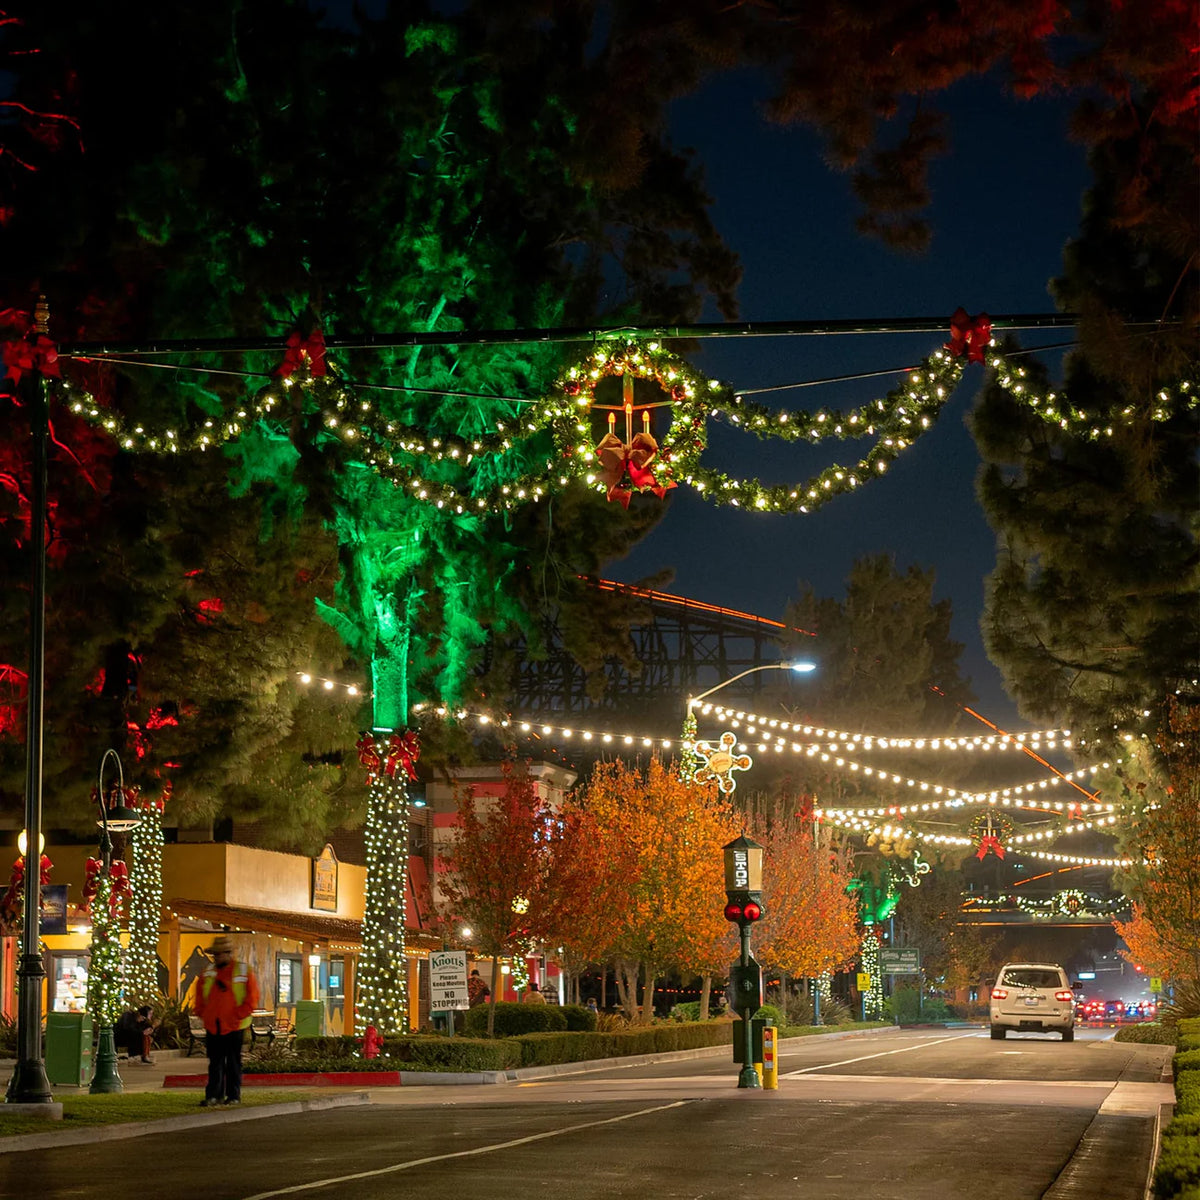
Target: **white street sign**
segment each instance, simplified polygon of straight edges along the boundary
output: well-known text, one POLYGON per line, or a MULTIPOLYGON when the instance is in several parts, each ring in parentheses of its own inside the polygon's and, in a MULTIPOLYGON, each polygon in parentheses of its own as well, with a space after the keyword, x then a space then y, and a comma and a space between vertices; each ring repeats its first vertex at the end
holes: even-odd
POLYGON ((440 1012, 466 1010, 469 1006, 467 983, 467 956, 465 951, 439 951, 430 953, 430 1012, 440 1012))

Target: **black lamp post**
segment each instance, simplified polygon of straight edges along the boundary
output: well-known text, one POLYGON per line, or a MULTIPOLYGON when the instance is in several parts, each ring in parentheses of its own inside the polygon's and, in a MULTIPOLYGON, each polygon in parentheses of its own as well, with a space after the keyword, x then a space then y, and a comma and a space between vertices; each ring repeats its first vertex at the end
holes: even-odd
MULTIPOLYGON (((125 806, 123 774, 119 757, 114 749, 107 749, 102 757, 99 769, 97 793, 100 819, 97 823, 101 827, 100 852, 102 878, 111 881, 112 847, 110 833, 129 831, 141 823, 140 813, 125 806), (118 784, 111 794, 112 804, 104 789, 104 770, 110 756, 115 763, 118 774, 118 784)), ((97 1045, 90 1094, 123 1092, 123 1083, 118 1071, 113 1027, 108 1009, 110 1000, 106 994, 101 994, 97 1014, 97 1045)), ((95 937, 96 921, 93 915, 92 970, 95 971, 95 937)))
MULTIPOLYGON (((31 574, 25 790, 25 825, 29 846, 41 845, 45 612, 48 412, 44 381, 37 368, 24 372, 17 388, 29 415, 32 437, 31 523, 30 530, 31 574)), ((54 1102, 43 1058, 41 1022, 42 993, 45 971, 39 949, 40 925, 40 870, 27 863, 24 881, 24 911, 18 979, 19 995, 17 1013, 17 1063, 6 1093, 7 1103, 48 1104, 54 1102)), ((37 337, 48 333, 48 308, 43 296, 35 307, 33 333, 37 337)))
POLYGON ((734 994, 734 1009, 740 1014, 743 1025, 743 1059, 738 1081, 738 1088, 760 1088, 761 1082, 754 1066, 753 1015, 762 1004, 761 968, 750 952, 750 937, 753 924, 762 917, 764 909, 761 903, 763 847, 744 835, 723 847, 727 903, 725 909, 726 919, 738 923, 741 949, 740 960, 731 970, 734 994))

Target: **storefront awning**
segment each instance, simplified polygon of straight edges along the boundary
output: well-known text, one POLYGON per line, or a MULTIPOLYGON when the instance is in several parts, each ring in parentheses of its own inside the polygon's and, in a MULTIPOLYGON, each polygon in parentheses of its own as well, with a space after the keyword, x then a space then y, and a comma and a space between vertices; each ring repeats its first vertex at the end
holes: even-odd
MULTIPOLYGON (((204 901, 172 898, 168 906, 180 916, 244 932, 268 934, 310 943, 332 944, 354 950, 362 949, 362 922, 356 919, 318 914, 235 906, 215 901, 204 901)), ((441 940, 409 928, 406 932, 406 943, 412 949, 441 949, 441 940)))

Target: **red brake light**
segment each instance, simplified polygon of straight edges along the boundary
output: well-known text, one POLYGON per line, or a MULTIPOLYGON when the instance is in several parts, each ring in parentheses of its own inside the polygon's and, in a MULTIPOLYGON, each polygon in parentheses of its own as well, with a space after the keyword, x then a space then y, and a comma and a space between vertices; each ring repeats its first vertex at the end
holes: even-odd
POLYGON ((1001 1000, 1006 999, 1008 995, 1008 991, 1003 988, 993 988, 991 995, 992 1000, 1001 1000))
POLYGON ((1074 995, 1072 991, 1066 990, 1060 990, 1055 993, 1055 1000, 1062 1002, 1070 1002, 1074 1000, 1074 995))

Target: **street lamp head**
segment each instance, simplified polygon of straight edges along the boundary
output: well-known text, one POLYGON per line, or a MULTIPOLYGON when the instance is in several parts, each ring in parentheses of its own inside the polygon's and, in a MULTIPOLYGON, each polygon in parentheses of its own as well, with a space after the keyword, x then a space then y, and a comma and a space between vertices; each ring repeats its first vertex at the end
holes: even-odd
POLYGON ((107 749, 104 754, 100 764, 97 789, 95 795, 101 809, 101 819, 96 823, 104 832, 126 832, 138 826, 142 820, 141 814, 135 809, 129 807, 124 803, 125 793, 122 768, 119 757, 114 749, 107 749), (118 786, 112 791, 111 804, 106 796, 104 785, 104 774, 105 766, 110 756, 116 763, 118 774, 118 786))
POLYGON ((797 672, 804 673, 813 672, 816 668, 816 664, 809 661, 797 661, 786 664, 789 669, 797 672))

